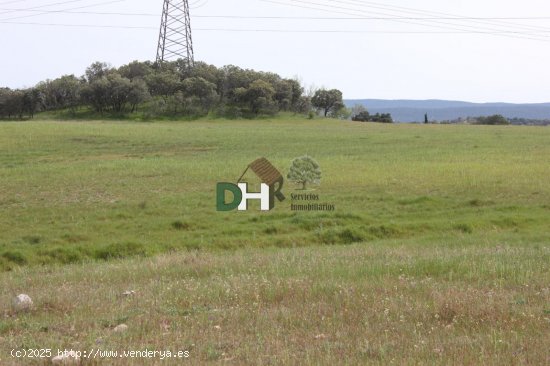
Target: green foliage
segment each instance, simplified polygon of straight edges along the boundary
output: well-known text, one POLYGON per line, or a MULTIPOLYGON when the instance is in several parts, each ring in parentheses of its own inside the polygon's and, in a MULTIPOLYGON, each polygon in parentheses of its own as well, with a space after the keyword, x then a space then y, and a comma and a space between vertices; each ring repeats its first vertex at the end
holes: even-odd
POLYGON ((367 111, 363 111, 352 117, 353 122, 354 121, 363 122, 370 122, 389 123, 393 123, 393 119, 391 115, 392 114, 382 114, 378 113, 374 115, 372 115, 367 111))
POLYGON ((317 90, 311 100, 313 107, 317 108, 323 112, 325 117, 329 116, 329 114, 340 110, 345 107, 343 101, 342 92, 336 89, 329 90, 321 89, 317 90))
POLYGON ((18 265, 23 265, 27 263, 27 259, 25 255, 19 251, 7 251, 3 253, 2 253, 1 257, 8 261, 14 263, 18 265))
POLYGON ((352 111, 344 106, 341 107, 341 108, 330 113, 330 117, 343 120, 348 120, 352 115, 352 111))
POLYGON ((115 244, 108 245, 104 247, 99 249, 95 251, 94 257, 97 259, 107 260, 112 259, 118 259, 137 256, 146 256, 147 252, 145 246, 142 244, 130 242, 125 243, 115 244))
POLYGON ((275 89, 266 81, 258 79, 254 81, 247 88, 241 87, 234 90, 236 104, 243 107, 255 116, 262 114, 275 114, 277 111, 277 105, 274 99, 275 89))
POLYGON ((306 189, 308 183, 316 184, 320 184, 321 176, 321 172, 319 164, 311 157, 306 155, 298 158, 294 159, 291 165, 287 178, 291 181, 302 185, 302 189, 306 189))
MULTIPOLYGON (((95 62, 86 69, 85 75, 80 78, 70 75, 39 83, 35 88, 20 90, 0 89, 0 118, 33 118, 36 112, 55 111, 69 111, 72 118, 89 115, 88 107, 101 116, 114 117, 122 117, 140 111, 146 119, 183 116, 193 118, 206 116, 210 114, 228 118, 256 117, 261 115, 272 116, 280 111, 306 114, 312 109, 311 100, 303 95, 304 89, 297 80, 285 79, 276 74, 246 70, 231 65, 220 68, 199 61, 191 70, 180 60, 160 65, 144 62, 134 61, 117 69, 105 63, 95 62)), ((335 113, 339 111, 339 103, 334 108, 335 113)))
POLYGON ((475 122, 474 123, 474 124, 483 125, 510 125, 510 120, 501 115, 491 115, 493 116, 481 117, 477 117, 475 122))
POLYGON ((331 228, 320 233, 319 236, 320 241, 325 244, 350 244, 365 241, 365 236, 356 230, 347 228, 343 229, 335 229, 331 228))

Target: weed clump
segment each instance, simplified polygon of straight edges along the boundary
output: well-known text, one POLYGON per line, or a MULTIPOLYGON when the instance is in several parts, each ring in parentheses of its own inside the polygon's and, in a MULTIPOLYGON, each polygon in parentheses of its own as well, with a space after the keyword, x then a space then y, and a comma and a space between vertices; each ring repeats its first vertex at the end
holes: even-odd
POLYGON ((178 230, 189 230, 191 227, 192 226, 188 223, 177 220, 178 221, 174 221, 171 225, 173 229, 178 230))
POLYGON ((28 263, 26 256, 22 253, 18 251, 6 251, 0 256, 9 262, 19 265, 24 265, 28 263))
POLYGON ((347 228, 343 229, 330 229, 323 231, 319 233, 319 238, 323 244, 350 244, 364 241, 365 239, 364 235, 358 231, 347 228))
POLYGON ((457 224, 453 226, 453 229, 466 234, 470 234, 474 231, 472 226, 468 224, 462 223, 461 224, 457 224))
POLYGON ((129 243, 116 244, 112 244, 99 249, 94 253, 94 258, 104 260, 116 259, 120 259, 129 257, 142 256, 147 256, 147 251, 143 244, 128 242, 129 243))

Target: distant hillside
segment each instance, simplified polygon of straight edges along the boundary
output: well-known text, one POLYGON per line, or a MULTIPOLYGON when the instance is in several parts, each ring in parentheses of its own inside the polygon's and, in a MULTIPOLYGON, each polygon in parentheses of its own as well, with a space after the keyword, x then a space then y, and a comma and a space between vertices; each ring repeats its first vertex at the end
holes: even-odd
POLYGON ((391 100, 369 99, 359 99, 357 100, 346 100, 345 103, 349 107, 359 104, 364 105, 371 114, 380 113, 391 113, 395 121, 403 122, 420 122, 424 121, 424 116, 427 112, 430 120, 454 120, 459 118, 484 116, 500 114, 508 118, 545 119, 550 119, 550 103, 528 104, 494 103, 474 103, 457 101, 435 100, 391 100))

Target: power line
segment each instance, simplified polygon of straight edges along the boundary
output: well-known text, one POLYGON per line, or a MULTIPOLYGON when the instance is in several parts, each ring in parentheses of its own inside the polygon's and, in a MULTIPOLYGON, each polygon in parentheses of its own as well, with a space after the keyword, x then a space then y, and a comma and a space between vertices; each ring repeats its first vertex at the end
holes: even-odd
MULTIPOLYGON (((120 2, 124 2, 126 0, 112 0, 107 2, 97 3, 91 4, 72 8, 66 9, 64 9, 64 11, 68 11, 81 9, 111 4, 120 2)), ((49 11, 43 10, 30 10, 38 12, 38 14, 26 15, 7 18, 0 19, 2 21, 12 20, 33 17, 49 13, 49 11)), ((72 2, 81 1, 83 0, 81 0, 76 0, 72 2)), ((0 13, 1 14, 6 14, 4 13, 0 13)))
MULTIPOLYGON (((354 8, 323 4, 321 3, 308 1, 290 0, 294 3, 289 4, 278 1, 268 0, 261 0, 259 1, 301 8, 341 14, 357 16, 359 14, 363 15, 367 13, 366 11, 354 8), (297 2, 300 4, 295 4, 297 2)), ((397 19, 388 19, 390 21, 407 24, 412 24, 434 28, 458 30, 466 28, 467 29, 475 29, 477 30, 482 29, 486 31, 490 29, 472 26, 441 22, 431 22, 436 23, 440 25, 422 22, 401 20, 397 19), (455 27, 461 27, 460 29, 455 27)), ((376 14, 388 16, 393 16, 393 14, 369 11, 368 14, 376 14)), ((537 40, 540 38, 526 38, 529 39, 533 39, 537 40)))
POLYGON ((13 3, 18 3, 27 1, 29 0, 15 0, 13 1, 9 1, 0 3, 0 7, 2 5, 13 3))
MULTIPOLYGON (((324 1, 332 2, 350 4, 369 8, 373 8, 393 11, 396 12, 402 12, 410 14, 434 15, 441 16, 449 16, 462 17, 455 14, 440 12, 429 11, 420 9, 399 6, 389 5, 371 1, 361 0, 326 0, 324 1)), ((504 26, 510 26, 521 29, 531 29, 531 30, 540 28, 549 29, 545 27, 537 27, 509 22, 488 19, 488 21, 483 20, 481 21, 474 19, 470 19, 471 23, 504 26)))
MULTIPOLYGON (((368 17, 325 17, 303 16, 253 16, 231 15, 193 15, 194 18, 249 19, 253 19, 298 20, 550 20, 550 17, 460 17, 456 16, 450 17, 368 17)), ((74 11, 66 10, 32 10, 24 9, 0 8, 3 11, 18 11, 31 12, 52 13, 71 14, 94 15, 132 16, 141 17, 157 17, 159 14, 149 13, 137 13, 115 12, 74 11)))
MULTIPOLYGON (((466 29, 470 30, 472 29, 488 31, 499 31, 502 29, 489 28, 485 26, 477 26, 460 24, 438 21, 432 21, 429 23, 404 21, 394 20, 397 22, 412 24, 431 27, 452 29, 457 30, 459 29, 455 27, 461 27, 461 29, 466 29)), ((289 1, 305 4, 309 4, 323 7, 355 11, 356 12, 366 13, 367 11, 359 9, 346 7, 350 2, 352 6, 358 6, 352 2, 343 0, 325 0, 329 2, 339 4, 337 5, 329 5, 317 2, 301 0, 291 0, 289 1), (344 5, 346 6, 339 6, 344 5)), ((403 10, 396 10, 392 7, 384 6, 372 6, 362 5, 365 7, 372 7, 393 12, 403 13, 403 10)), ((405 13, 414 13, 412 14, 426 13, 425 11, 417 10, 405 11, 405 13)), ((394 15, 392 14, 378 12, 368 11, 368 13, 384 15, 394 15)), ((328 10, 326 9, 317 9, 320 10, 328 10)), ((360 1, 355 1, 356 3, 360 1)))
MULTIPOLYGON (((465 33, 473 29, 477 31, 483 30, 483 34, 490 34, 506 36, 511 38, 526 39, 541 41, 546 41, 540 38, 546 36, 538 36, 528 32, 518 33, 515 35, 503 35, 501 30, 495 31, 489 29, 476 26, 471 26, 456 24, 445 22, 436 22, 437 24, 427 23, 423 21, 414 21, 395 19, 387 19, 390 21, 405 24, 410 24, 433 28, 458 31, 462 31, 465 33)), ((279 1, 269 0, 260 0, 258 1, 269 3, 319 11, 355 16, 362 16, 368 13, 364 10, 340 6, 324 4, 310 1, 290 0, 294 3, 284 3, 279 1)), ((374 12, 369 12, 369 14, 376 14, 388 16, 392 16, 393 14, 374 12)))
MULTIPOLYGON (((292 33, 362 33, 385 34, 474 34, 500 35, 518 38, 546 41, 540 37, 546 38, 550 29, 540 27, 535 31, 514 31, 476 26, 456 24, 445 22, 434 22, 442 25, 429 24, 424 22, 435 20, 449 20, 453 21, 464 20, 473 20, 506 19, 494 17, 485 18, 450 16, 435 16, 427 17, 397 16, 393 14, 374 12, 368 13, 381 14, 385 16, 364 16, 366 11, 357 9, 300 0, 290 0, 297 4, 290 4, 269 0, 260 0, 260 1, 295 7, 299 7, 348 15, 347 17, 314 17, 308 16, 304 17, 294 16, 251 16, 229 15, 199 15, 194 17, 202 18, 253 19, 275 19, 306 20, 310 19, 357 20, 384 20, 448 30, 452 31, 378 31, 356 30, 299 30, 277 29, 244 29, 222 28, 200 28, 196 30, 205 31, 249 32, 292 33), (298 4, 313 4, 324 8, 305 6, 298 4), (346 12, 333 9, 346 9, 346 12)), ((53 10, 35 10, 39 8, 76 2, 81 0, 74 0, 21 9, 4 9, 10 12, 25 11, 44 13, 92 14, 103 15, 148 16, 156 16, 155 14, 141 13, 74 11, 72 10, 101 5, 106 3, 94 4, 71 9, 53 10)), ((0 24, 10 24, 73 27, 98 28, 141 29, 153 29, 152 27, 134 26, 119 26, 84 24, 46 23, 32 22, 10 22, 9 20, 22 18, 26 16, 0 19, 0 24)), ((390 12, 437 14, 437 13, 400 7, 393 8, 412 9, 405 11, 389 9, 390 12)), ((349 1, 325 0, 341 4, 349 3, 349 1)), ((527 19, 544 19, 547 17, 527 17, 527 19)), ((205 5, 209 0, 203 0, 201 6, 205 5)), ((191 4, 199 4, 202 0, 198 0, 191 4)), ((125 1, 117 0, 112 2, 125 1)), ((364 3, 356 0, 355 2, 364 3)))
MULTIPOLYGON (((86 0, 70 0, 68 1, 60 2, 47 4, 39 6, 36 6, 24 9, 22 10, 32 10, 47 7, 58 5, 61 5, 65 4, 79 2, 84 1, 86 0)), ((16 11, 8 11, 0 13, 1 14, 5 14, 9 13, 14 12, 16 11)))
MULTIPOLYGON (((334 33, 383 34, 494 34, 494 32, 474 31, 387 31, 365 30, 300 30, 278 29, 246 29, 224 28, 193 28, 198 31, 239 32, 255 32, 278 33, 334 33)), ((156 27, 138 26, 106 25, 80 24, 51 23, 29 22, 22 22, 0 21, 0 24, 31 25, 44 26, 74 27, 91 28, 139 29, 146 30, 157 29, 156 27)), ((501 31, 502 34, 523 34, 522 32, 512 31, 501 31)))

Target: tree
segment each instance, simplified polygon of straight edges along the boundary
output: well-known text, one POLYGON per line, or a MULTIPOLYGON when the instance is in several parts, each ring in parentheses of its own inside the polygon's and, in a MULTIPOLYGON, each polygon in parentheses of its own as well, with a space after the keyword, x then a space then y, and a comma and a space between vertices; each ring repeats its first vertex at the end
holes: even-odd
POLYGON ((108 75, 112 70, 108 63, 102 62, 95 62, 87 68, 85 72, 86 78, 89 83, 91 83, 103 77, 108 75))
POLYGON ((250 111, 256 116, 262 113, 266 113, 270 114, 276 112, 276 104, 273 98, 275 93, 274 87, 265 81, 259 79, 252 82, 248 88, 237 88, 234 92, 237 102, 243 106, 247 106, 250 111))
POLYGON ((368 115, 368 111, 364 105, 360 104, 355 104, 351 109, 351 115, 352 119, 359 115, 359 114, 367 112, 367 116, 368 115))
POLYGON ((24 113, 24 92, 20 90, 11 90, 7 95, 6 103, 7 109, 6 111, 8 118, 16 117, 22 120, 24 113))
POLYGON ((152 65, 150 61, 142 62, 138 61, 134 61, 126 65, 121 66, 118 70, 120 75, 131 80, 140 79, 145 79, 146 76, 150 75, 153 71, 152 65))
POLYGON ((386 113, 376 113, 375 115, 371 115, 368 111, 364 111, 351 118, 353 121, 366 122, 392 123, 393 123, 393 119, 391 115, 392 114, 386 113))
POLYGON ((188 98, 196 98, 201 109, 206 110, 210 109, 215 102, 218 96, 216 92, 216 85, 212 83, 201 77, 190 77, 192 78, 185 79, 182 83, 182 87, 184 95, 188 98))
POLYGON ((310 98, 306 96, 301 96, 294 107, 294 112, 297 113, 302 113, 308 115, 306 114, 311 113, 315 116, 315 111, 312 111, 312 107, 311 98, 310 98))
POLYGON ((119 73, 114 73, 107 76, 107 79, 109 83, 109 87, 108 98, 110 104, 113 111, 119 113, 123 111, 125 107, 128 102, 129 98, 132 88, 132 84, 130 80, 121 76, 119 73))
POLYGON ((424 123, 426 124, 430 123, 429 122, 428 114, 426 112, 424 118, 424 123))
POLYGON ((483 117, 479 117, 477 118, 477 122, 474 124, 487 125, 508 125, 511 123, 508 119, 501 115, 491 115, 493 116, 483 117))
POLYGON ((22 101, 23 105, 23 109, 28 115, 31 119, 34 118, 34 114, 40 109, 41 102, 43 98, 42 94, 37 88, 27 89, 27 90, 23 91, 23 99, 22 101))
POLYGON ((302 189, 305 190, 308 183, 316 184, 320 184, 321 176, 321 172, 319 164, 310 156, 306 155, 301 157, 294 159, 290 168, 287 178, 291 181, 302 185, 302 189))
POLYGON ((278 104, 280 110, 291 111, 296 111, 296 109, 299 105, 300 98, 303 93, 303 89, 298 81, 289 79, 285 79, 278 81, 273 84, 276 92, 274 97, 278 104))
POLYGON ((146 83, 142 79, 139 78, 132 80, 131 85, 128 96, 128 102, 131 106, 131 111, 132 113, 136 111, 138 105, 150 99, 150 95, 146 83))
POLYGON ((323 111, 326 118, 331 111, 336 111, 344 107, 343 98, 342 92, 336 89, 329 90, 321 89, 316 91, 312 99, 312 105, 317 108, 323 111))
MULTIPOLYGON (((32 116, 37 111, 68 110, 75 114, 79 107, 88 106, 100 113, 112 112, 117 114, 136 111, 137 107, 147 101, 143 111, 146 115, 171 114, 182 114, 196 116, 214 112, 224 116, 243 117, 251 117, 263 114, 274 114, 281 110, 304 113, 312 112, 311 95, 304 95, 304 89, 298 80, 283 78, 275 73, 254 71, 229 65, 221 68, 198 61, 193 68, 189 68, 185 62, 179 60, 160 64, 135 61, 115 69, 106 63, 96 62, 90 65, 83 76, 66 75, 53 80, 47 80, 28 90, 18 90, 0 89, 0 117, 15 117, 32 116)), ((345 117, 347 113, 341 100, 341 93, 336 90, 326 91, 328 99, 335 99, 324 109, 325 115, 345 117)))
POLYGON ((82 93, 83 100, 94 108, 98 112, 102 114, 106 109, 109 103, 109 99, 110 85, 108 79, 105 77, 95 80, 87 85, 83 88, 82 93))
POLYGON ((362 122, 367 122, 371 121, 371 117, 369 112, 366 110, 362 111, 360 111, 360 112, 353 116, 352 115, 352 119, 353 121, 362 122))
POLYGON ((160 96, 166 100, 170 96, 176 94, 176 92, 181 91, 182 87, 179 75, 177 73, 170 71, 161 71, 148 75, 145 79, 148 86, 150 94, 154 96, 160 96))
POLYGON ((0 86, 0 118, 7 116, 7 111, 8 107, 7 104, 8 96, 10 92, 10 89, 6 88, 1 88, 0 86))

